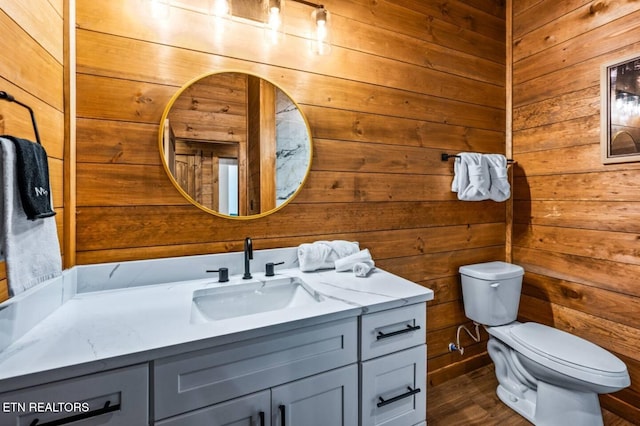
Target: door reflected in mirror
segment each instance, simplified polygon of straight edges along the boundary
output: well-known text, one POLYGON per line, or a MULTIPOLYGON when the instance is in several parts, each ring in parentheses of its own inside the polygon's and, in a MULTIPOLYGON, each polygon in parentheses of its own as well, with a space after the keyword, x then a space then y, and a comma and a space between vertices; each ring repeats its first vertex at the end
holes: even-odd
POLYGON ((160 145, 165 167, 173 183, 189 201, 206 211, 227 217, 247 218, 263 216, 281 208, 295 196, 302 186, 310 169, 312 146, 308 123, 296 103, 281 89, 269 81, 251 74, 239 72, 223 72, 206 75, 191 82, 179 90, 166 107, 160 133, 160 145))

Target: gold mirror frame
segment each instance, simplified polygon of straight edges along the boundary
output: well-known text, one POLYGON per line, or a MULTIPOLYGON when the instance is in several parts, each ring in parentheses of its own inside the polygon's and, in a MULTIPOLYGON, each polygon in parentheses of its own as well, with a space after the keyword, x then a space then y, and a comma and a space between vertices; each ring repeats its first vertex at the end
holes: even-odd
MULTIPOLYGON (((311 167, 313 152, 313 139, 308 121, 299 106, 289 93, 271 81, 251 72, 239 70, 223 70, 207 73, 199 76, 184 84, 170 99, 163 113, 159 128, 158 143, 160 154, 165 172, 176 189, 193 205, 208 213, 224 218, 243 220, 260 218, 276 212, 283 208, 296 197, 303 187, 308 177, 311 167), (262 88, 262 82, 267 83, 265 87, 271 86, 289 99, 299 114, 305 129, 308 154, 305 158, 306 162, 306 168, 300 182, 294 192, 290 195, 279 205, 275 202, 276 206, 256 214, 242 215, 233 215, 225 214, 204 205, 192 197, 181 185, 174 174, 165 150, 165 137, 167 133, 167 121, 174 106, 180 97, 197 83, 208 78, 226 74, 235 74, 247 76, 248 79, 256 78, 262 88)), ((248 160, 245 159, 247 168, 243 169, 248 175, 248 160)), ((247 121, 249 121, 249 107, 247 107, 247 121)), ((198 102, 192 98, 192 102, 197 106, 198 102)), ((273 124, 273 131, 275 134, 275 124, 273 124)), ((276 168, 274 164, 274 179, 276 168)), ((234 134, 231 130, 228 134, 234 134)))
POLYGON ((634 162, 640 161, 640 55, 636 54, 632 56, 621 57, 614 62, 605 63, 601 68, 601 156, 603 164, 634 162))

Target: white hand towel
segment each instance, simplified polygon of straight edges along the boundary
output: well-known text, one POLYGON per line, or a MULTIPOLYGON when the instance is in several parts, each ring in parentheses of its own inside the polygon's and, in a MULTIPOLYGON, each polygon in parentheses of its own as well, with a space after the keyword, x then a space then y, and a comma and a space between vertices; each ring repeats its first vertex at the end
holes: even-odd
POLYGON ((304 272, 309 272, 321 269, 329 269, 335 267, 335 261, 350 255, 359 251, 359 246, 357 242, 352 242, 341 240, 335 240, 333 241, 319 241, 312 243, 306 243, 299 246, 297 251, 300 270, 304 272))
POLYGON ((340 272, 349 271, 353 270, 354 265, 358 263, 369 262, 373 262, 371 255, 368 249, 363 249, 356 253, 350 255, 346 257, 341 258, 335 261, 335 266, 336 272, 340 272))
POLYGON ((466 201, 479 201, 489 199, 490 191, 490 178, 488 162, 484 155, 479 153, 459 153, 455 160, 454 167, 454 180, 452 184, 452 191, 458 193, 458 199, 466 201))
POLYGON ((356 263, 353 267, 353 271, 356 277, 367 277, 370 272, 370 271, 374 269, 374 264, 373 259, 372 261, 366 262, 362 262, 356 263))
POLYGON ((0 154, 2 158, 0 162, 0 169, 2 195, 0 215, 2 220, 1 236, 2 244, 2 253, 6 262, 9 290, 12 295, 16 295, 42 282, 60 275, 62 271, 60 249, 57 232, 55 218, 51 217, 29 221, 21 203, 17 185, 16 170, 20 166, 16 164, 16 154, 14 142, 4 138, 0 138, 0 154))
POLYGON ((368 249, 364 249, 351 255, 335 261, 336 272, 353 271, 356 277, 366 277, 375 266, 375 264, 368 249))
POLYGON ((509 199, 510 195, 510 186, 507 175, 507 160, 505 156, 501 154, 484 154, 484 156, 487 160, 489 168, 490 178, 491 183, 490 188, 490 199, 499 202, 509 199))

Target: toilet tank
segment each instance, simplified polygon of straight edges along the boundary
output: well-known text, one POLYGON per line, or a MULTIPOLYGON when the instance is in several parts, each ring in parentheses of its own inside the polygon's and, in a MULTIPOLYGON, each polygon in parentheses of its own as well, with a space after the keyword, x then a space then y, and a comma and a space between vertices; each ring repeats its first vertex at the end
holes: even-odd
POLYGON ((461 277, 465 316, 478 323, 489 326, 504 325, 516 320, 519 304, 524 269, 517 265, 498 261, 461 266, 459 270, 461 277))

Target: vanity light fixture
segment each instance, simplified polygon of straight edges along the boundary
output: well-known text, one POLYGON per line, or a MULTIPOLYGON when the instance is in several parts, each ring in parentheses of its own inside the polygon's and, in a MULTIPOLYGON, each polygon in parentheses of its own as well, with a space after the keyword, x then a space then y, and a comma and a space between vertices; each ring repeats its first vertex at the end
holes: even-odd
POLYGON ((312 18, 315 25, 315 37, 313 41, 313 51, 319 55, 326 55, 330 53, 331 49, 330 38, 330 13, 325 9, 323 5, 319 5, 312 13, 312 18))
MULTIPOLYGON (((314 8, 314 10, 311 15, 313 31, 311 36, 312 50, 319 55, 325 55, 329 54, 331 50, 330 37, 330 15, 329 11, 325 9, 324 5, 311 2, 304 0, 290 0, 314 8)), ((281 43, 284 38, 285 33, 284 28, 284 14, 285 0, 263 0, 265 12, 265 21, 264 25, 265 31, 265 38, 268 43, 275 45, 281 43)), ((214 0, 218 2, 224 0, 214 0)))
POLYGON ((284 10, 285 0, 264 0, 266 11, 265 34, 265 38, 268 43, 275 45, 281 43, 284 38, 284 10))
MULTIPOLYGON (((220 18, 230 18, 235 16, 256 22, 260 22, 264 25, 266 41, 272 44, 280 44, 284 36, 284 10, 285 0, 241 0, 237 12, 232 11, 232 0, 209 0, 209 15, 217 21, 220 18), (262 3, 261 7, 256 8, 255 3, 262 3)), ((304 0, 290 0, 314 8, 311 14, 313 33, 308 35, 313 51, 320 55, 328 55, 331 51, 330 34, 331 14, 323 5, 304 0)), ((153 19, 167 19, 171 8, 171 0, 149 0, 153 19)))

